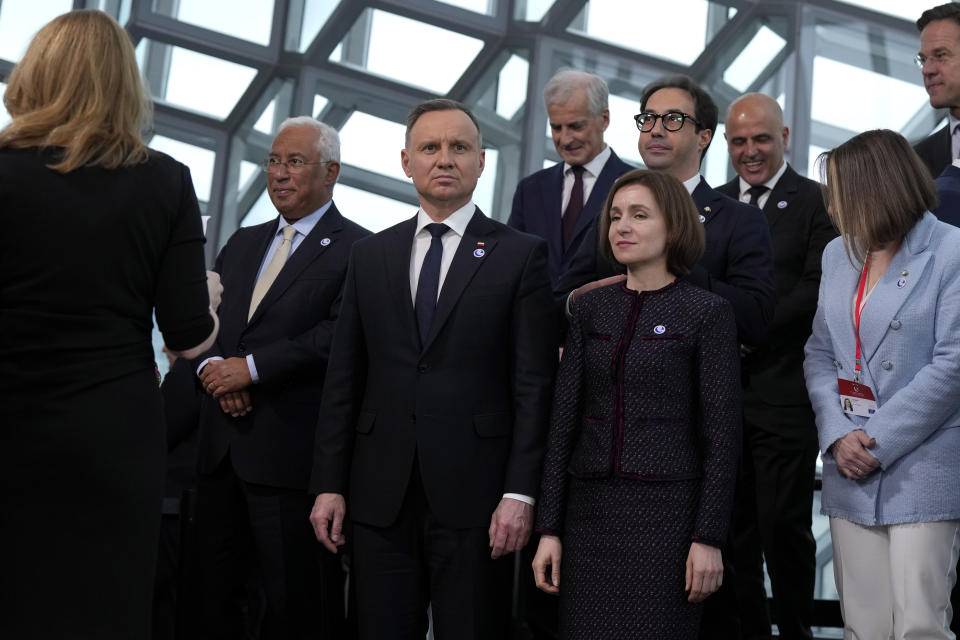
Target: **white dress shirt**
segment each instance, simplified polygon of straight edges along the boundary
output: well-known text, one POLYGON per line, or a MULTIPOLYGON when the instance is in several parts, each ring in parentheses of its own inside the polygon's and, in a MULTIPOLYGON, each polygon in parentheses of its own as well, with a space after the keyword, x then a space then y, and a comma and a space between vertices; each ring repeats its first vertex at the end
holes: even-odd
MULTIPOLYGON (((303 240, 313 229, 323 216, 329 209, 332 204, 332 199, 315 211, 289 224, 281 215, 278 220, 273 239, 263 257, 255 282, 258 280, 283 240, 283 229, 289 225, 296 229, 287 259, 288 261, 295 251, 299 247, 303 240)), ((245 358, 249 371, 252 383, 259 383, 259 378, 254 359, 254 354, 247 354, 245 358)), ((202 361, 196 370, 198 376, 209 360, 222 360, 223 356, 213 356, 202 361)))
MULTIPOLYGON (((777 172, 767 181, 762 185, 768 188, 757 200, 757 206, 762 209, 768 200, 773 189, 786 170, 787 166, 786 161, 782 161, 781 165, 777 172)), ((740 192, 739 199, 741 202, 749 204, 750 200, 750 195, 749 190, 752 186, 740 176, 739 181, 740 192)))
MULTIPOLYGON (((438 286, 438 299, 453 258, 469 223, 473 216, 477 206, 471 201, 447 217, 442 223, 450 228, 440 237, 443 249, 438 286)), ((412 301, 416 304, 416 295, 420 271, 432 240, 431 233, 424 228, 434 222, 421 208, 417 215, 416 231, 414 235, 409 276, 412 301)), ((505 493, 502 497, 518 500, 531 505, 535 505, 535 499, 526 495, 511 493, 505 493)))
MULTIPOLYGON (((583 165, 584 171, 582 175, 583 189, 583 202, 586 203, 589 198, 598 177, 611 155, 611 148, 605 145, 602 151, 591 160, 583 165)), ((562 218, 570 199, 575 179, 571 164, 564 163, 564 176, 561 208, 558 213, 562 218)))

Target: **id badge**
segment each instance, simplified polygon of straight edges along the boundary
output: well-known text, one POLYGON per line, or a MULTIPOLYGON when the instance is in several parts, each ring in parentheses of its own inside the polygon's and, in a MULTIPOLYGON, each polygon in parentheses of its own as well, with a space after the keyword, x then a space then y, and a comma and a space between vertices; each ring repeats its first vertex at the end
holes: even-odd
POLYGON ((868 418, 875 414, 877 409, 877 402, 871 388, 865 384, 854 381, 842 379, 838 379, 838 386, 841 406, 845 414, 855 415, 868 418))

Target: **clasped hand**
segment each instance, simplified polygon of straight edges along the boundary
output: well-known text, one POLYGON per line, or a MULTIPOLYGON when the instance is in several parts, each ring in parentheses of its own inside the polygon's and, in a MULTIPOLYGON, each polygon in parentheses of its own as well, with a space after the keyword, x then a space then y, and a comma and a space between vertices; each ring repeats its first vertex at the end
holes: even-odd
POLYGON ((245 358, 232 357, 222 360, 209 360, 200 373, 200 379, 205 391, 219 402, 222 410, 233 417, 239 417, 247 414, 253 409, 248 388, 251 383, 250 373, 245 358))
POLYGON ((861 429, 857 429, 836 440, 829 448, 836 462, 839 472, 846 477, 855 480, 861 480, 880 467, 880 462, 867 450, 876 446, 876 439, 870 437, 861 429))

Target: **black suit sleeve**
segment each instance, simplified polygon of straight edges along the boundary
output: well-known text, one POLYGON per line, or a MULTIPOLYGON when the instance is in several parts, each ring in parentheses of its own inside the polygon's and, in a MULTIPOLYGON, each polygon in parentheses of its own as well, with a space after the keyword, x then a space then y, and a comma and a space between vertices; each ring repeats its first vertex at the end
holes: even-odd
POLYGON ((171 451, 195 432, 199 426, 201 392, 191 362, 183 359, 176 359, 161 384, 167 428, 167 450, 171 451))
POLYGON ((781 335, 793 324, 802 321, 805 326, 804 332, 809 334, 810 326, 817 306, 821 273, 821 259, 824 248, 837 234, 823 204, 822 198, 818 194, 810 200, 813 206, 810 221, 808 238, 795 238, 796 242, 804 241, 806 245, 806 258, 802 274, 792 289, 779 298, 769 332, 771 338, 781 335))
POLYGON ((354 430, 363 390, 366 382, 367 348, 360 317, 357 293, 357 252, 355 248, 350 258, 345 279, 339 317, 337 322, 324 384, 315 437, 314 463, 310 484, 311 490, 316 493, 335 493, 346 494, 350 461, 353 445, 354 430))
POLYGON ((722 215, 732 216, 728 223, 729 234, 723 251, 726 258, 723 275, 712 274, 699 262, 685 278, 690 282, 727 299, 733 307, 740 342, 751 345, 763 343, 774 312, 776 297, 771 242, 767 223, 759 209, 731 200, 725 206, 722 215))
POLYGON ((512 359, 512 393, 514 400, 514 418, 512 442, 504 482, 504 492, 536 496, 540 481, 540 472, 545 443, 548 416, 557 358, 555 318, 551 310, 551 290, 547 264, 547 244, 541 240, 528 255, 513 306, 512 325, 513 354, 512 359))
POLYGON ((507 221, 507 225, 520 231, 526 231, 524 217, 523 185, 522 181, 517 187, 513 199, 511 213, 507 221))

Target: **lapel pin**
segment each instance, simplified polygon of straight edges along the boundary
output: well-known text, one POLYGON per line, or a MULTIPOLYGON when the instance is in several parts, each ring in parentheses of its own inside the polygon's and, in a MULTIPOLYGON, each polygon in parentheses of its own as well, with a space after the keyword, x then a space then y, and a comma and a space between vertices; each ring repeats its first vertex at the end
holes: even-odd
POLYGON ((780 209, 782 209, 786 208, 787 204, 787 202, 783 200, 782 200, 777 203, 777 207, 780 209))
POLYGON ((897 287, 899 288, 903 288, 906 284, 906 279, 904 278, 900 278, 897 282, 897 287))
POLYGON ((908 275, 908 271, 906 270, 902 270, 901 273, 901 275, 906 276, 908 275))
POLYGON ((485 242, 477 242, 477 247, 473 253, 474 257, 479 258, 483 257, 485 254, 484 246, 485 242))
POLYGON ((706 213, 710 213, 712 210, 713 209, 709 206, 705 206, 703 209, 706 213))
POLYGON ((328 246, 331 242, 330 238, 326 237, 320 241, 321 246, 328 246))
POLYGON ((665 331, 665 327, 662 325, 658 325, 653 328, 654 333, 658 335, 662 335, 665 331))
POLYGON ((701 223, 705 222, 706 219, 704 215, 701 214, 699 217, 701 223))

